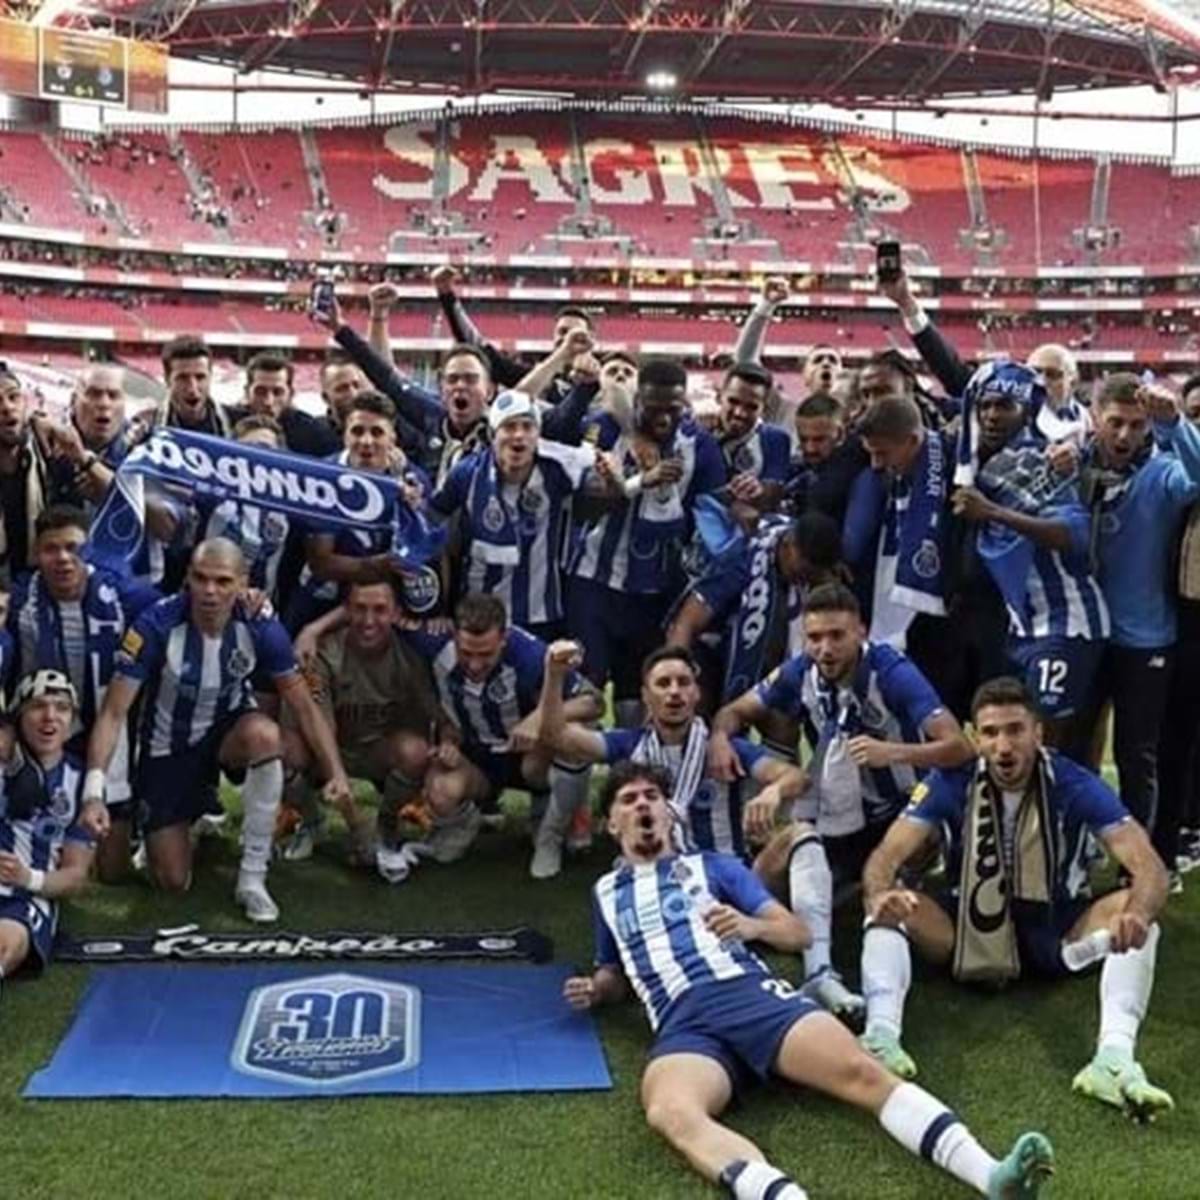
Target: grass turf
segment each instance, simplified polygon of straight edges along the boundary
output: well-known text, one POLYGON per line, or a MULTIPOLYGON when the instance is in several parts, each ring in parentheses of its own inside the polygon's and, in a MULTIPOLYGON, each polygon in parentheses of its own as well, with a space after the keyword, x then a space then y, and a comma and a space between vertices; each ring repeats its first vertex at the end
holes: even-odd
MULTIPOLYGON (((600 1013, 598 1020, 616 1085, 611 1093, 487 1097, 352 1098, 303 1101, 23 1101, 18 1095, 28 1075, 47 1060, 69 1024, 87 969, 63 964, 36 982, 6 984, 0 1004, 0 1128, 4 1129, 0 1197, 40 1197, 406 1197, 663 1198, 715 1196, 643 1126, 636 1088, 649 1030, 634 1003, 600 1013)), ((1114 1111, 1072 1096, 1070 1078, 1091 1052, 1098 1013, 1095 976, 1046 987, 1021 985, 996 996, 966 991, 919 967, 908 1011, 905 1042, 921 1067, 920 1082, 954 1107, 995 1152, 1027 1128, 1040 1128, 1054 1141, 1060 1166, 1049 1196, 1082 1200, 1192 1200, 1200 1194, 1200 1117, 1186 1078, 1198 1045, 1193 985, 1200 971, 1200 879, 1168 907, 1153 1005, 1138 1050, 1151 1078, 1175 1094, 1180 1111, 1151 1128, 1137 1128, 1114 1111)), ((343 866, 344 836, 330 833, 311 862, 276 866, 271 885, 290 929, 362 928, 413 931, 466 929, 527 923, 554 937, 557 961, 586 963, 592 953, 587 888, 611 860, 608 846, 569 864, 560 879, 536 885, 525 876, 529 845, 516 819, 510 829, 483 835, 469 859, 449 869, 423 865, 405 885, 393 888, 343 866)), ((728 1118, 820 1200, 932 1200, 969 1195, 968 1191, 898 1148, 865 1116, 808 1093, 770 1086, 752 1094, 728 1118)), ((243 927, 231 899, 237 852, 229 840, 206 840, 200 847, 194 891, 186 897, 154 896, 144 884, 94 889, 64 914, 76 933, 144 929, 196 921, 209 930, 243 927)), ((855 980, 853 917, 840 930, 841 958, 855 980)), ((795 980, 797 964, 782 962, 782 973, 795 980)))

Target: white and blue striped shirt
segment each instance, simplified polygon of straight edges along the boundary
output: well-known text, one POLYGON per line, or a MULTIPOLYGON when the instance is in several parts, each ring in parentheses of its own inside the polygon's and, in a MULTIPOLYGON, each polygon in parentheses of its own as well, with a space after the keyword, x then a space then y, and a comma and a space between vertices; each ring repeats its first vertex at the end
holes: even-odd
MULTIPOLYGON (((456 644, 452 635, 408 631, 400 635, 430 663, 441 706, 462 733, 465 752, 473 750, 493 754, 506 753, 513 728, 537 707, 541 694, 546 646, 540 639, 519 628, 509 627, 499 662, 484 680, 476 682, 467 677, 458 661, 456 644)), ((577 692, 583 680, 574 670, 568 676, 564 694, 569 697, 577 692)))
POLYGON ((498 596, 505 604, 512 623, 526 625, 560 621, 564 617, 562 568, 574 497, 596 459, 592 447, 572 447, 541 440, 531 475, 523 485, 507 484, 499 477, 492 450, 483 451, 458 462, 429 503, 433 510, 447 517, 461 509, 463 542, 459 592, 482 592, 498 596))
POLYGON ((1024 605, 1019 610, 1009 604, 1010 631, 1015 638, 1032 639, 1051 637, 1076 638, 1092 641, 1109 639, 1111 631, 1107 602, 1092 569, 1090 557, 1090 516, 1081 504, 1069 504, 1044 510, 1039 516, 1065 523, 1070 530, 1072 545, 1069 551, 1062 552, 1035 544, 1028 575, 1024 605))
MULTIPOLYGON (((58 868, 64 846, 69 842, 91 846, 94 839, 78 824, 83 773, 78 760, 65 755, 56 766, 48 770, 29 760, 15 773, 0 772, 0 850, 13 854, 31 870, 51 871, 58 868)), ((55 902, 43 896, 36 896, 14 886, 0 884, 0 897, 19 896, 26 899, 47 921, 53 921, 56 911, 55 902)))
MULTIPOLYGON (((642 491, 630 502, 584 523, 577 533, 570 559, 570 573, 625 593, 656 594, 669 590, 676 575, 680 552, 690 533, 693 505, 698 495, 719 491, 727 483, 727 471, 717 442, 710 434, 686 420, 678 429, 670 446, 662 448, 663 457, 678 457, 683 467, 680 481, 642 491)), ((620 461, 625 478, 640 473, 641 467, 612 415, 602 412, 591 419, 584 437, 602 449, 612 449, 620 461)))
POLYGON ((278 680, 298 670, 291 642, 282 625, 274 617, 249 617, 239 604, 219 636, 204 635, 191 620, 189 596, 185 593, 158 602, 143 612, 126 633, 117 656, 116 673, 145 685, 138 744, 140 753, 156 758, 181 753, 201 742, 210 731, 254 704, 252 676, 259 670, 278 680))
POLYGON ((704 925, 703 914, 716 902, 730 905, 748 916, 758 916, 773 900, 761 882, 750 870, 732 856, 704 852, 674 856, 649 864, 623 865, 601 877, 593 888, 593 913, 597 966, 620 967, 644 1006, 653 1030, 658 1030, 672 1005, 692 986, 747 976, 770 976, 765 963, 738 941, 722 941, 704 925))

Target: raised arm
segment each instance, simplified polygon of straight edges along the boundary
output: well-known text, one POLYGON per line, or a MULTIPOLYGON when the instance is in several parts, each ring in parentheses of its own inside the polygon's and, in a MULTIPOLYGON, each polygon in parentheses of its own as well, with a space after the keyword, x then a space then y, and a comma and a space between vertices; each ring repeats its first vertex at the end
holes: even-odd
POLYGON ((594 345, 591 335, 586 329, 573 329, 553 351, 536 366, 526 373, 516 385, 517 389, 537 399, 550 387, 556 377, 566 371, 578 356, 590 353, 594 345))
POLYGON ((562 640, 551 643, 546 652, 542 689, 539 702, 541 713, 541 740, 557 753, 569 758, 591 763, 602 762, 605 757, 605 741, 600 733, 568 718, 567 705, 563 695, 564 686, 570 672, 578 668, 582 661, 578 645, 573 641, 562 640))
POLYGON ((733 354, 735 363, 760 363, 762 351, 770 324, 779 305, 789 295, 789 285, 787 279, 781 276, 772 276, 765 279, 760 300, 747 316, 740 330, 733 354))
POLYGON ((491 377, 499 387, 515 387, 526 372, 521 362, 502 353, 484 335, 469 317, 461 300, 455 291, 458 275, 454 267, 447 263, 435 268, 431 274, 440 307, 456 342, 477 346, 486 354, 491 366, 491 377))
POLYGON ((893 283, 878 282, 878 292, 896 304, 903 318, 905 327, 924 362, 950 396, 959 396, 973 373, 971 366, 963 362, 955 348, 934 325, 913 294, 906 274, 902 272, 893 283))

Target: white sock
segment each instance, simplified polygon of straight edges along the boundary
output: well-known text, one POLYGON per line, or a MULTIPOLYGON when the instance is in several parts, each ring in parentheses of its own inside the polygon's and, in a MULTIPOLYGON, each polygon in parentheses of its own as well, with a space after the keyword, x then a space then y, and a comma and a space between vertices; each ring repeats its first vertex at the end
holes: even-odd
POLYGON ((247 873, 265 875, 268 867, 276 818, 283 787, 283 771, 281 759, 276 757, 248 767, 241 794, 243 810, 241 870, 247 873))
POLYGON ((641 701, 636 699, 616 700, 614 706, 617 728, 639 728, 643 722, 643 711, 641 701))
POLYGON ((793 847, 790 855, 788 871, 790 907, 808 924, 813 944, 804 951, 805 973, 809 979, 819 972, 831 968, 831 930, 833 895, 832 873, 820 837, 813 832, 793 847))
POLYGON ((591 767, 573 768, 555 762, 550 769, 549 780, 551 799, 545 819, 553 819, 559 831, 565 833, 578 810, 588 804, 591 778, 591 767))
POLYGON ((990 1176, 998 1161, 985 1151, 957 1116, 932 1095, 912 1083, 901 1083, 890 1095, 879 1113, 880 1124, 897 1141, 911 1152, 931 1161, 980 1193, 987 1195, 990 1176))
POLYGON ((861 958, 862 987, 867 1011, 866 1028, 868 1032, 881 1032, 899 1039, 902 1031, 904 1002, 911 983, 911 954, 907 938, 901 930, 879 925, 869 925, 864 934, 861 958))
POLYGON ((764 1161, 736 1161, 728 1165, 721 1173, 720 1180, 737 1200, 807 1200, 807 1195, 802 1188, 781 1171, 764 1161))
POLYGON ((1109 954, 1105 960, 1100 979, 1100 1027, 1097 1049, 1115 1052, 1123 1057, 1133 1058, 1139 1026, 1145 1017, 1154 980, 1157 948, 1161 927, 1155 922, 1150 928, 1146 942, 1141 948, 1120 954, 1109 954))

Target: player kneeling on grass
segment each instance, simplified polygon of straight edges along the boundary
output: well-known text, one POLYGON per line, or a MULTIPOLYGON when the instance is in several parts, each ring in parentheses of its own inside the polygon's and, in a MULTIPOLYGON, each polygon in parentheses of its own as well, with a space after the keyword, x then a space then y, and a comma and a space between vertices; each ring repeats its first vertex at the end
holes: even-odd
POLYGON ((1000 678, 980 686, 971 705, 981 757, 958 771, 931 771, 867 863, 863 883, 867 924, 862 953, 862 973, 868 1008, 864 1045, 898 1075, 912 1077, 917 1068, 900 1043, 903 1007, 911 976, 910 941, 932 962, 949 963, 960 981, 1002 984, 1023 974, 1059 978, 1106 955, 1100 981, 1100 1031, 1096 1056, 1074 1079, 1075 1090, 1146 1119, 1174 1106, 1169 1094, 1151 1085, 1133 1055, 1137 1032, 1148 1007, 1160 930, 1154 919, 1167 898, 1167 874, 1144 831, 1102 780, 1058 753, 1042 747, 1042 727, 1034 701, 1016 678, 1000 678), (939 899, 896 887, 898 870, 942 837, 951 889, 939 899), (1099 839, 1130 876, 1130 885, 1093 901, 1088 882, 1092 836, 1099 839))
POLYGON ((756 1145, 715 1120, 747 1077, 773 1076, 821 1091, 875 1114, 886 1131, 910 1151, 923 1155, 987 1197, 1031 1198, 1052 1168, 1052 1148, 1040 1133, 1023 1134, 1005 1160, 995 1160, 943 1104, 914 1084, 903 1083, 865 1052, 835 1018, 774 976, 746 944, 755 940, 774 950, 798 952, 810 938, 804 922, 771 897, 755 875, 733 857, 709 853, 679 854, 672 849, 671 775, 663 768, 626 762, 611 770, 602 795, 610 832, 620 845, 622 863, 596 883, 593 894, 598 966, 591 975, 568 978, 563 994, 579 1010, 622 997, 629 982, 643 1003, 656 1036, 640 1089, 648 1121, 706 1179, 723 1183, 735 1200, 804 1200, 804 1189, 764 1159, 756 1145))
MULTIPOLYGON (((347 774, 373 782, 381 796, 378 825, 380 844, 394 845, 397 838, 397 818, 425 777, 430 751, 428 736, 437 716, 437 704, 426 663, 398 635, 394 627, 399 611, 395 590, 389 582, 351 585, 345 604, 346 625, 321 636, 305 673, 312 696, 334 733, 347 774)), ((284 859, 303 859, 312 856, 313 832, 320 820, 310 782, 317 774, 317 763, 289 705, 282 712, 284 760, 288 776, 282 815, 292 817, 293 831, 281 845, 284 859)), ((353 856, 362 865, 376 866, 376 838, 369 822, 347 794, 341 808, 353 840, 353 856)))
POLYGON ((283 783, 280 728, 256 708, 252 680, 257 671, 272 678, 282 700, 292 708, 302 733, 321 761, 329 801, 343 804, 350 789, 333 734, 300 675, 289 636, 276 618, 249 614, 241 600, 248 580, 241 550, 223 537, 201 541, 191 556, 185 591, 144 609, 124 636, 111 683, 89 739, 85 802, 103 798, 106 770, 135 698, 146 687, 139 724, 134 788, 152 879, 165 890, 187 891, 192 877, 191 823, 202 813, 220 768, 244 773, 242 854, 235 896, 253 922, 277 921, 279 910, 264 886, 283 783))
POLYGON ((13 976, 23 966, 43 969, 50 960, 57 919, 57 900, 84 888, 94 856, 95 806, 81 803, 82 766, 78 759, 66 755, 65 746, 71 734, 77 703, 74 687, 63 672, 44 669, 23 677, 16 690, 16 740, 6 730, 0 748, 3 770, 0 776, 0 979, 13 976))

